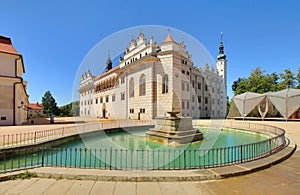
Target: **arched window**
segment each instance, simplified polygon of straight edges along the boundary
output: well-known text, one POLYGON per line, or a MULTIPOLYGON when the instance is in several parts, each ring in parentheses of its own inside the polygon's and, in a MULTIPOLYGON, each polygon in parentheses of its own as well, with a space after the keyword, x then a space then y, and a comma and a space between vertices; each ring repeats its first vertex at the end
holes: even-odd
POLYGON ((129 97, 134 97, 134 80, 135 79, 131 78, 129 84, 129 97))
POLYGON ((165 75, 163 78, 162 93, 168 93, 168 75, 165 75))
POLYGON ((144 74, 143 73, 140 77, 139 84, 139 95, 142 96, 146 95, 146 78, 144 74))

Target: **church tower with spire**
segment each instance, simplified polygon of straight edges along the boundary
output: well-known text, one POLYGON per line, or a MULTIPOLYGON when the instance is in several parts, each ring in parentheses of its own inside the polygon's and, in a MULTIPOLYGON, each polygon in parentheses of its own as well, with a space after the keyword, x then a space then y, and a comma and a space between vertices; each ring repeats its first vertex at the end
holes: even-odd
POLYGON ((224 53, 224 48, 222 38, 222 32, 220 35, 219 54, 217 58, 217 62, 216 65, 218 73, 219 76, 223 78, 222 84, 220 90, 221 90, 220 101, 220 114, 221 116, 226 117, 227 109, 227 63, 226 56, 224 53))
POLYGON ((222 40, 222 35, 223 37, 222 31, 220 35, 219 54, 217 58, 217 63, 216 63, 218 74, 219 72, 219 76, 221 76, 223 78, 225 86, 226 91, 227 89, 227 64, 226 55, 224 53, 224 48, 222 40))

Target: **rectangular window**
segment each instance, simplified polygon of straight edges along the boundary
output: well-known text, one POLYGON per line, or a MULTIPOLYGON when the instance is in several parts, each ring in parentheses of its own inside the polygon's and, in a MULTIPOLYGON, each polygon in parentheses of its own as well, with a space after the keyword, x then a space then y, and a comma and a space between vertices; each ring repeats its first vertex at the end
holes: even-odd
POLYGON ((212 104, 214 104, 214 97, 212 100, 212 104))
POLYGON ((205 86, 205 91, 208 91, 208 87, 206 83, 205 86))
POLYGON ((212 93, 214 93, 214 87, 212 87, 212 93))
POLYGON ((193 94, 192 97, 192 102, 194 102, 194 98, 195 99, 193 94))
POLYGON ((185 103, 186 102, 182 101, 182 109, 185 109, 185 103))
POLYGON ((115 94, 113 94, 112 97, 112 102, 115 102, 115 94))
POLYGON ((188 110, 189 108, 189 102, 186 102, 187 108, 188 110))
POLYGON ((187 91, 189 91, 189 85, 191 84, 187 83, 186 86, 187 91))
POLYGON ((201 98, 202 100, 201 96, 198 96, 198 103, 201 103, 201 98))
POLYGON ((106 102, 109 102, 109 96, 106 96, 106 102))
POLYGON ((192 81, 192 87, 195 88, 195 81, 192 81))
POLYGON ((121 79, 121 84, 125 83, 125 77, 123 76, 119 79, 121 79))
POLYGON ((182 74, 185 74, 185 70, 182 70, 182 74))
POLYGON ((189 75, 189 71, 187 71, 186 74, 189 75))
POLYGON ((131 108, 130 110, 130 114, 133 114, 134 113, 134 109, 131 108))
POLYGON ((186 90, 185 89, 185 84, 186 83, 182 82, 182 91, 186 90))
POLYGON ((95 98, 95 104, 98 104, 98 98, 95 98))
POLYGON ((100 97, 100 103, 103 103, 103 97, 100 97))
POLYGON ((2 116, 1 119, 2 120, 6 120, 6 116, 2 116))
POLYGON ((205 104, 208 104, 208 97, 205 97, 205 104))
POLYGON ((140 113, 145 113, 145 108, 141 108, 140 111, 140 113))
POLYGON ((198 82, 198 89, 201 90, 201 84, 202 83, 198 82))
POLYGON ((125 92, 121 93, 121 101, 125 100, 125 93, 123 93, 125 92))

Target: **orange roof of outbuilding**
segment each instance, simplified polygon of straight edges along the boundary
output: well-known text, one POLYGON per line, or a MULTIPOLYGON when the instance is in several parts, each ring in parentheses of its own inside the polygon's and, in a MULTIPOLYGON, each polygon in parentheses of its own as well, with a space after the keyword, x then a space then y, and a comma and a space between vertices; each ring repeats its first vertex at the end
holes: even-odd
POLYGON ((0 35, 0 51, 6 53, 18 55, 20 55, 17 51, 13 46, 10 38, 8 37, 7 37, 0 35))
POLYGON ((38 110, 42 110, 42 104, 34 103, 29 103, 28 107, 29 109, 38 110))

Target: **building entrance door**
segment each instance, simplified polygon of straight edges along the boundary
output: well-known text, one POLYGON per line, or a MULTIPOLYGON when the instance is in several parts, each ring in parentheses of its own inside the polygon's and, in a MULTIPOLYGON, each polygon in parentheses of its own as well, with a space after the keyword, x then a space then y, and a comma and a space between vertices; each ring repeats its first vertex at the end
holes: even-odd
POLYGON ((102 115, 105 120, 106 117, 106 111, 107 110, 103 109, 103 114, 102 115))

